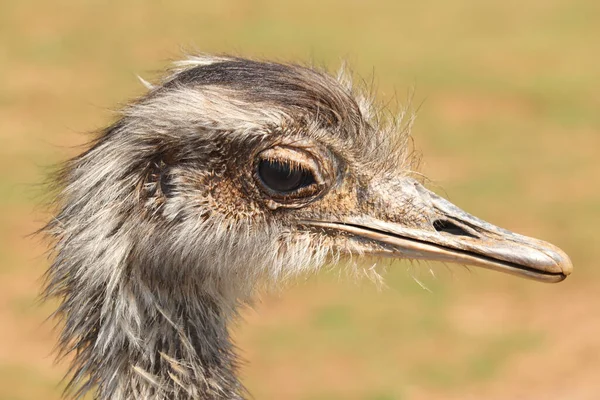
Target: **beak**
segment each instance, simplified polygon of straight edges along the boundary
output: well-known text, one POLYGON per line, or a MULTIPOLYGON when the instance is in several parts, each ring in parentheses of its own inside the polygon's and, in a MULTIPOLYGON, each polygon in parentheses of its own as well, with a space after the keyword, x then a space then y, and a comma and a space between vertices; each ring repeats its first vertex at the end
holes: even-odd
POLYGON ((409 204, 418 211, 420 219, 428 223, 420 223, 418 227, 411 227, 401 223, 389 221, 371 216, 360 216, 346 217, 339 221, 303 221, 303 224, 328 230, 342 232, 358 240, 378 244, 377 249, 370 254, 390 257, 437 261, 455 263, 481 267, 544 282, 561 282, 572 272, 572 264, 568 256, 560 249, 549 243, 514 233, 481 220, 467 213, 446 200, 429 191, 415 181, 407 180, 404 184, 397 200, 385 201, 385 207, 389 210, 409 204))

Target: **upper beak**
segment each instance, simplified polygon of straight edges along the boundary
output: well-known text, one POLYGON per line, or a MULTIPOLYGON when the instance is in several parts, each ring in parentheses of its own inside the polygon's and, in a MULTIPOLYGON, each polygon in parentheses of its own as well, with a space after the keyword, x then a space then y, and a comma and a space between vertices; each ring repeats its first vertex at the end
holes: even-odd
POLYGON ((380 255, 401 258, 418 259, 457 263, 482 267, 544 282, 561 282, 572 272, 572 264, 569 258, 562 250, 547 242, 517 234, 490 224, 471 215, 444 199, 429 191, 414 181, 410 181, 400 197, 404 199, 409 196, 412 204, 418 203, 419 212, 430 223, 416 227, 409 227, 404 224, 384 220, 371 216, 348 216, 339 221, 303 221, 305 224, 329 230, 342 231, 358 239, 378 243, 381 250, 374 252, 380 255))

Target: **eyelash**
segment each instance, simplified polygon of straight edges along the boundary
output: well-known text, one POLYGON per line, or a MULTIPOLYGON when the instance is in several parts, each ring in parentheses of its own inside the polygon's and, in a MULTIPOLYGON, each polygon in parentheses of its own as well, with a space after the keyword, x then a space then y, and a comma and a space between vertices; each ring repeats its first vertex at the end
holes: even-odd
POLYGON ((290 194, 316 183, 313 171, 295 162, 289 160, 267 159, 263 159, 259 161, 257 168, 257 174, 263 184, 275 192, 286 194, 290 194))

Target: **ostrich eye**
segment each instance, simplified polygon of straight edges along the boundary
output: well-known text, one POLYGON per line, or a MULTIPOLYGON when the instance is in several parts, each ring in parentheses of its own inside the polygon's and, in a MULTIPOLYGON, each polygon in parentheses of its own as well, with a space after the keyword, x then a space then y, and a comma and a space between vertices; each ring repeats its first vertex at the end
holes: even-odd
POLYGON ((312 172, 298 165, 291 164, 291 162, 267 159, 262 159, 258 165, 258 174, 263 184, 272 191, 282 193, 288 193, 293 192, 301 188, 309 186, 315 183, 315 179, 312 172))
POLYGON ((281 146, 275 146, 261 151, 254 160, 252 174, 254 182, 262 194, 262 198, 268 208, 274 209, 282 207, 287 208, 299 208, 320 198, 332 183, 331 173, 332 167, 328 158, 323 157, 322 150, 313 147, 297 145, 304 143, 297 142, 295 147, 281 146))

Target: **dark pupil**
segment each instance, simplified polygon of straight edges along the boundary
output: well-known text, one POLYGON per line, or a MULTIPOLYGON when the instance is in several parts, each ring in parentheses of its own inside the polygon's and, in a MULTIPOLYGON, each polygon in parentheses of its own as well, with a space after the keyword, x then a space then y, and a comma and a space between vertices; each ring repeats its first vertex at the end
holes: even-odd
POLYGON ((299 167, 293 166, 289 163, 275 160, 263 160, 259 162, 258 171, 260 178, 267 187, 274 191, 283 192, 290 192, 298 189, 302 187, 308 186, 314 183, 314 178, 311 172, 299 167))

